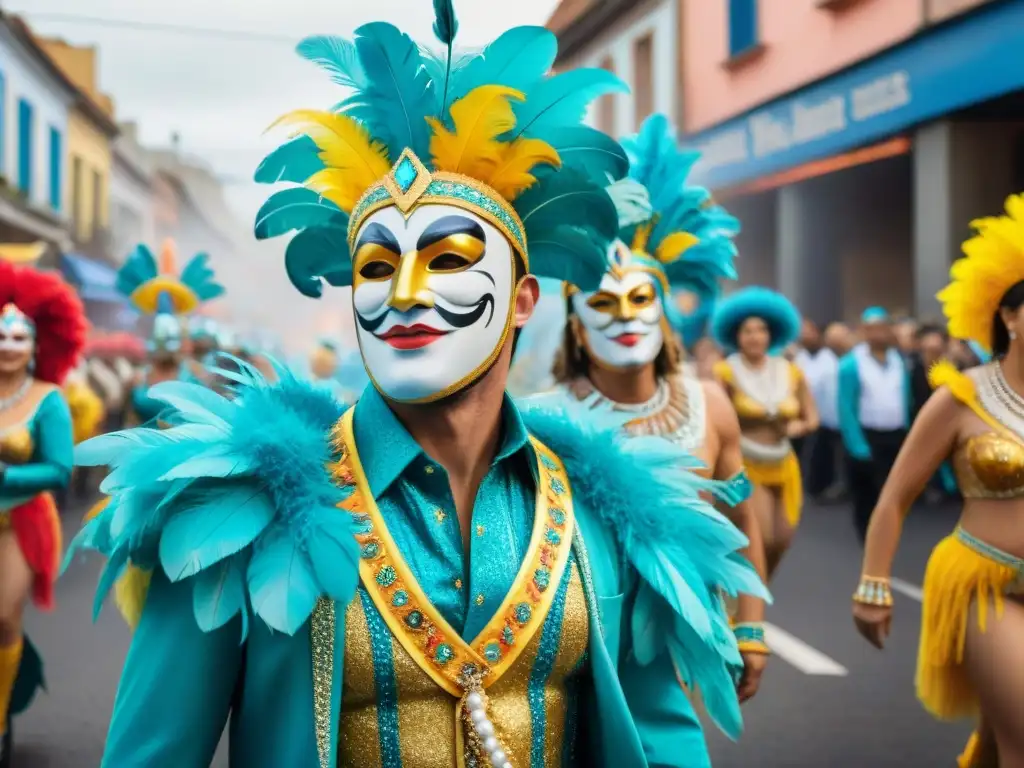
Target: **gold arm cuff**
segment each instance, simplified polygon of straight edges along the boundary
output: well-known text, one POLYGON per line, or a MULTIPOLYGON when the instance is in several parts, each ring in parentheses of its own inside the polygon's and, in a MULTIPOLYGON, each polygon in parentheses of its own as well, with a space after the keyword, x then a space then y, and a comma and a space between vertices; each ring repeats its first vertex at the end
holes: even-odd
POLYGON ((865 575, 861 579, 857 589, 852 597, 853 601, 861 604, 882 607, 892 607, 893 601, 889 578, 885 577, 873 577, 865 575))

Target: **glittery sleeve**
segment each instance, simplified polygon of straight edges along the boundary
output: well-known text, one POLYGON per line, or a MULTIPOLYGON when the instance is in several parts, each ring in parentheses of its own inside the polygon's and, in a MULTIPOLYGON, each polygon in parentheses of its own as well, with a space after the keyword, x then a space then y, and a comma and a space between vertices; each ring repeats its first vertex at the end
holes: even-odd
POLYGON ((229 713, 231 700, 242 664, 241 621, 237 617, 222 628, 204 633, 198 626, 194 616, 191 584, 185 583, 171 584, 159 569, 153 575, 145 607, 125 662, 110 724, 102 768, 186 768, 210 765, 229 713))

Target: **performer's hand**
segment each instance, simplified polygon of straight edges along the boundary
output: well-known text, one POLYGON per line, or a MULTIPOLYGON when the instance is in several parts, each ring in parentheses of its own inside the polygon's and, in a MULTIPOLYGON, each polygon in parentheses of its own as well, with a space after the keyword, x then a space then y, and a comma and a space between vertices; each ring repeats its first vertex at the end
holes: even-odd
POLYGON ((859 632, 875 647, 882 649, 891 629, 892 615, 892 607, 869 605, 853 602, 853 618, 859 632))
POLYGON ((762 675, 768 660, 768 654, 749 652, 741 654, 744 664, 744 669, 737 687, 739 700, 742 704, 752 698, 758 691, 762 675))

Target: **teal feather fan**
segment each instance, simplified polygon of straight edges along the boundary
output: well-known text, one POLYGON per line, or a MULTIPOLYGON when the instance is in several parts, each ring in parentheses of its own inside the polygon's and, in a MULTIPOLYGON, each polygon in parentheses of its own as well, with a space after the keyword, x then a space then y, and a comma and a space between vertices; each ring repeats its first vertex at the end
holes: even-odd
POLYGON ((640 224, 623 227, 619 234, 620 239, 656 259, 671 288, 688 290, 700 301, 697 309, 688 316, 680 315, 670 301, 665 303, 669 316, 689 346, 703 335, 715 301, 720 294, 722 281, 736 279, 735 260, 737 253, 733 238, 739 233, 739 221, 714 202, 708 189, 686 184, 700 153, 680 149, 674 131, 664 115, 653 115, 644 122, 638 134, 621 141, 630 161, 630 177, 648 189, 652 211, 651 220, 640 224), (679 252, 674 248, 663 249, 670 237, 679 233, 688 233, 696 240, 679 252))
POLYGON ((278 121, 293 128, 293 138, 267 155, 256 171, 256 182, 294 185, 271 195, 256 216, 255 233, 259 240, 297 232, 286 252, 286 273, 301 293, 313 297, 321 295, 323 282, 340 287, 352 284, 350 245, 366 213, 394 200, 386 179, 410 189, 422 177, 436 181, 417 194, 449 199, 496 222, 538 276, 573 280, 582 286, 596 288, 605 267, 602 241, 614 237, 615 212, 603 185, 625 175, 629 163, 623 149, 608 136, 582 123, 589 103, 601 96, 626 87, 607 70, 585 69, 550 75, 557 52, 556 35, 541 27, 516 27, 475 53, 458 52, 455 45, 459 26, 452 0, 435 0, 434 34, 443 49, 439 53, 417 43, 393 25, 377 22, 357 28, 353 42, 324 34, 301 41, 297 52, 324 69, 334 82, 353 90, 329 112, 298 111, 278 121), (550 245, 568 239, 568 248, 550 245))

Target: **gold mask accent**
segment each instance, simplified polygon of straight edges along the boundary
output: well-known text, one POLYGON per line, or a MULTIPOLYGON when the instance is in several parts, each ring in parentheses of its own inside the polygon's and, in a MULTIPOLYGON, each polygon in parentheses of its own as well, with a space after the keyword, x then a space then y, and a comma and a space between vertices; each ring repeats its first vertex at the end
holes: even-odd
POLYGON ((616 321, 627 322, 637 318, 640 312, 653 305, 657 299, 657 294, 653 284, 645 283, 634 288, 627 294, 623 295, 601 290, 587 300, 588 306, 597 311, 611 315, 616 321))
POLYGON ((354 260, 354 288, 364 282, 391 280, 391 289, 386 303, 399 311, 407 311, 416 306, 433 307, 433 294, 429 287, 429 279, 432 274, 444 274, 464 271, 478 262, 483 257, 485 246, 483 242, 469 234, 460 233, 451 235, 420 250, 409 251, 400 256, 384 246, 373 243, 369 243, 360 248, 354 260))

